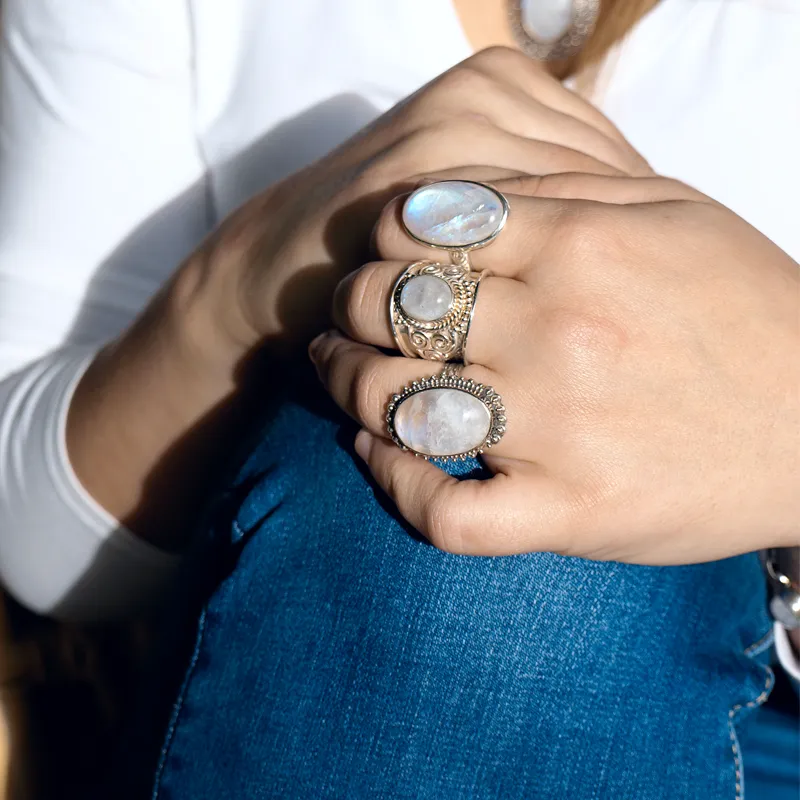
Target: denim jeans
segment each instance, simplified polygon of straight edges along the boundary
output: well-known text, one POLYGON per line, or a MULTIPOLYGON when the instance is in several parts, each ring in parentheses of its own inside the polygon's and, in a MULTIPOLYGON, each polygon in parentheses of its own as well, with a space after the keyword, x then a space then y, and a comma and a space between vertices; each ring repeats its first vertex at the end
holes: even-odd
MULTIPOLYGON (((767 697, 773 678, 766 659, 771 641, 763 578, 755 555, 687 567, 658 568, 594 562, 543 553, 499 558, 460 557, 438 551, 401 523, 391 504, 376 491, 350 450, 355 429, 321 399, 300 391, 279 408, 228 493, 212 536, 218 580, 200 615, 195 646, 166 736, 152 796, 158 800, 232 800, 272 798, 414 798, 448 800, 589 798, 735 800, 744 796, 747 769, 736 737, 741 725, 767 697)), ((480 477, 478 462, 468 462, 461 471, 480 477)))

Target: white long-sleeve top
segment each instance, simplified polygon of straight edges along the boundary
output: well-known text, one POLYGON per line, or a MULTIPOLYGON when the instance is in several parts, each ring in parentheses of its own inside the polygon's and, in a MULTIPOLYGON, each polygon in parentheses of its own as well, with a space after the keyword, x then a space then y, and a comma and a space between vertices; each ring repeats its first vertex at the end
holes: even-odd
MULTIPOLYGON (((405 96, 471 53, 450 0, 297 0, 279 3, 255 0, 5 0, 0 61, 0 580, 21 602, 41 612, 74 617, 104 617, 130 610, 169 579, 177 560, 128 533, 81 486, 70 465, 63 433, 73 389, 96 349, 124 329, 182 259, 217 221, 255 192, 317 158, 405 96)), ((610 58, 598 85, 595 101, 659 172, 684 179, 732 208, 800 260, 796 194, 800 179, 800 0, 662 0, 610 58)))

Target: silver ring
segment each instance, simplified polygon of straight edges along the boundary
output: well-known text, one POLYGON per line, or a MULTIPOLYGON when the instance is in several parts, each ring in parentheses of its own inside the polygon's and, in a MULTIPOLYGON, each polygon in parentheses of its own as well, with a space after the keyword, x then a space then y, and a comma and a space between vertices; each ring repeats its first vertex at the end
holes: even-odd
POLYGON ((492 186, 480 182, 464 180, 449 180, 432 183, 418 188, 405 201, 402 214, 403 226, 410 237, 421 244, 450 252, 453 263, 467 270, 471 269, 469 257, 470 252, 487 246, 495 240, 506 224, 510 208, 506 197, 492 186))
POLYGON ((392 331, 399 350, 407 357, 446 362, 465 360, 468 335, 474 312, 480 280, 491 273, 466 271, 460 266, 442 264, 430 261, 421 261, 410 264, 397 280, 390 294, 389 312, 392 331))
POLYGON ((389 435, 399 447, 427 460, 457 461, 475 457, 498 443, 506 432, 506 417, 501 398, 492 387, 464 378, 460 373, 460 365, 447 364, 440 374, 414 381, 392 397, 388 405, 386 421, 389 435))

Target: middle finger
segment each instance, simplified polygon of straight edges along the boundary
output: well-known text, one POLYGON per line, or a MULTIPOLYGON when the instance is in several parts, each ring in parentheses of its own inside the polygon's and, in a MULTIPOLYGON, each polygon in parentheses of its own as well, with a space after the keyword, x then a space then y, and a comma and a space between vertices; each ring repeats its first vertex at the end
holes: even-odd
MULTIPOLYGON (((466 359, 468 363, 486 366, 502 372, 514 365, 508 342, 519 336, 523 335, 534 306, 526 285, 517 280, 489 275, 479 283, 467 339, 466 359)), ((396 282, 409 266, 403 262, 376 262, 367 264, 345 277, 337 287, 334 295, 333 314, 334 323, 351 339, 384 348, 397 349, 390 320, 389 304, 396 282)))

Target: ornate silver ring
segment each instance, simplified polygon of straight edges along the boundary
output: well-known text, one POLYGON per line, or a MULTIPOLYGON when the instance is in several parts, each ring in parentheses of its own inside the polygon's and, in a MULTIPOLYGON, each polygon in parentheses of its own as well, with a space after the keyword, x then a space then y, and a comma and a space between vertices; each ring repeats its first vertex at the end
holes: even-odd
POLYGON ((414 381, 392 397, 388 405, 386 421, 389 435, 399 447, 427 460, 432 458, 447 461, 457 461, 475 457, 498 443, 506 432, 505 409, 497 392, 491 387, 463 377, 458 366, 447 364, 439 375, 414 381))
POLYGON ((452 261, 466 270, 470 269, 469 252, 488 246, 499 235, 506 223, 509 213, 509 204, 504 195, 489 185, 480 182, 461 180, 449 180, 428 184, 414 191, 407 199, 403 207, 402 219, 405 230, 412 239, 427 246, 450 252, 452 261))
POLYGON ((390 295, 389 312, 392 331, 400 352, 409 357, 445 362, 465 360, 467 341, 481 279, 490 273, 469 271, 460 266, 442 264, 430 261, 412 263, 399 277, 390 295))

